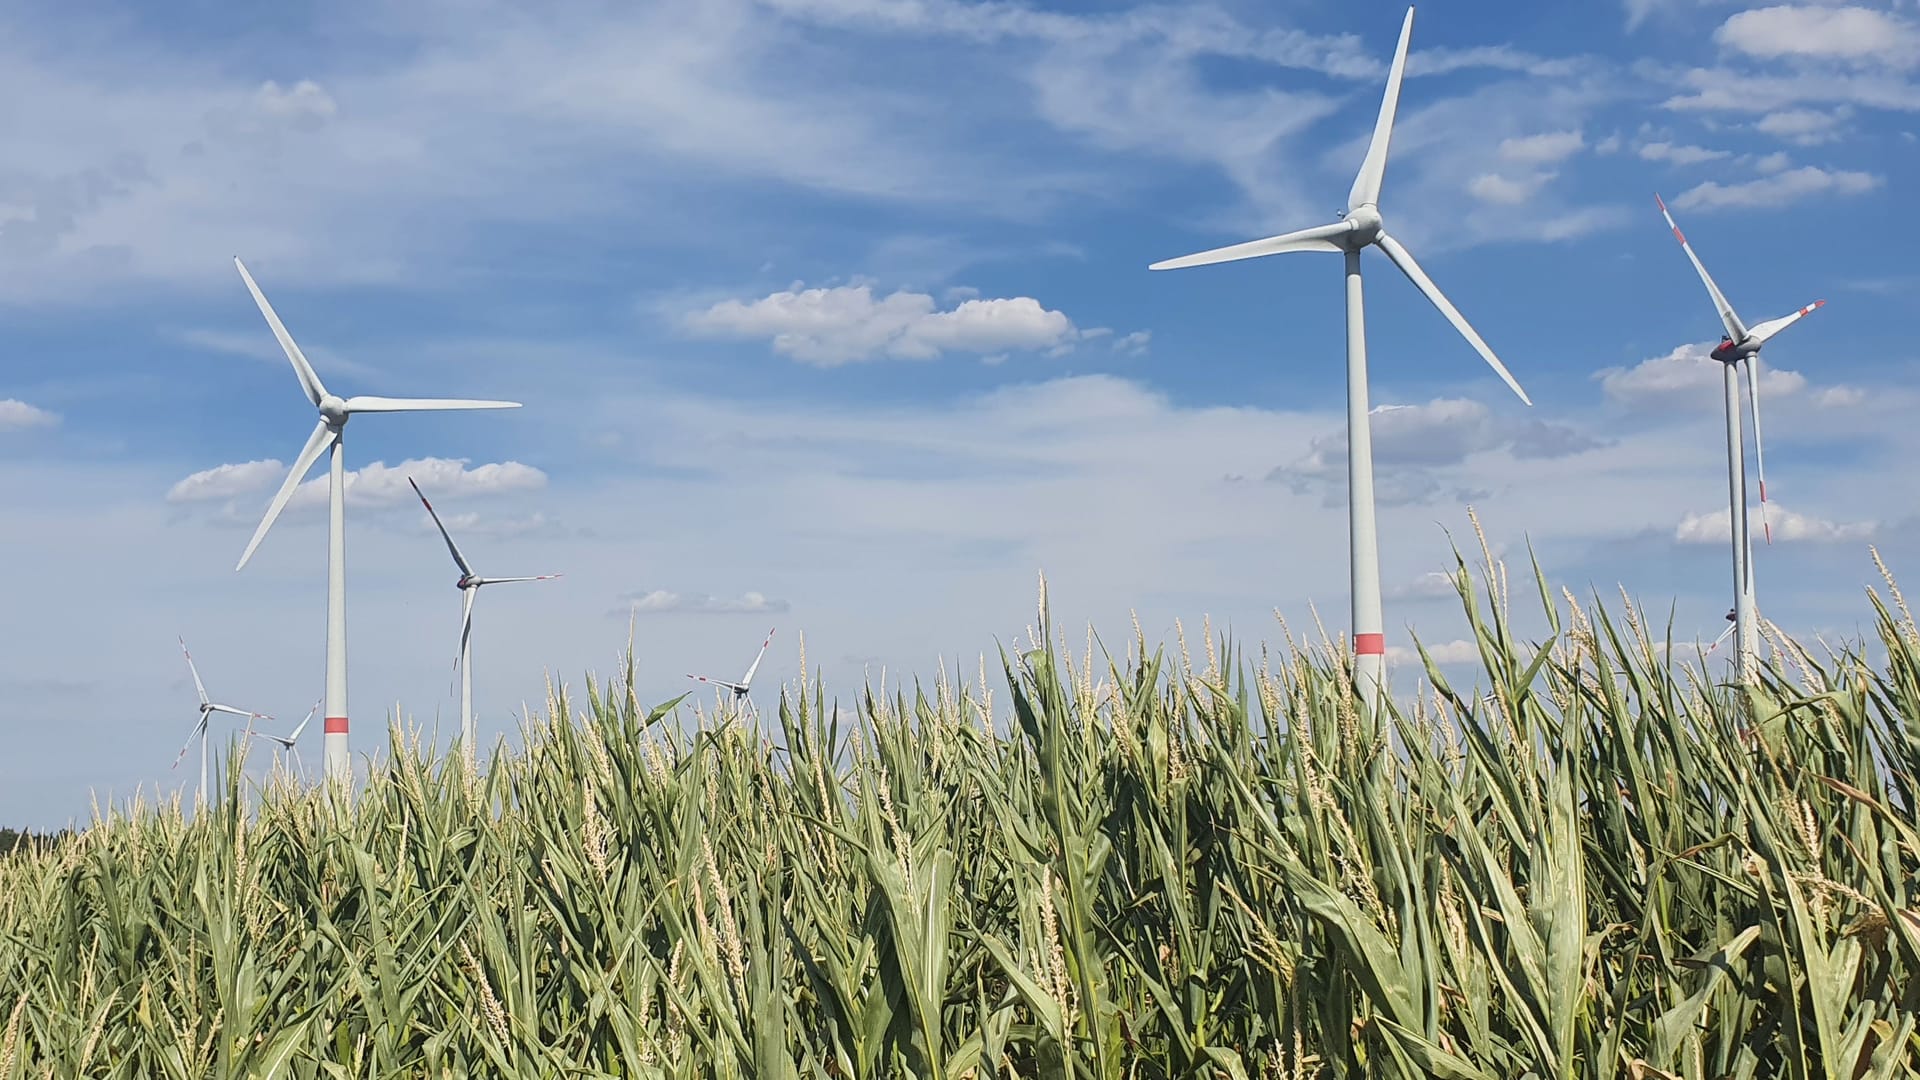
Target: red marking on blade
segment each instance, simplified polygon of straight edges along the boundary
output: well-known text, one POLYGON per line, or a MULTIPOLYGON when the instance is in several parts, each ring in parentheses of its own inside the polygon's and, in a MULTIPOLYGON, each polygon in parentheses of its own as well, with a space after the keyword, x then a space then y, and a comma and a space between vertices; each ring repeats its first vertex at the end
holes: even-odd
POLYGON ((1766 491, 1763 479, 1759 484, 1760 500, 1764 503, 1766 500, 1766 491))
POLYGON ((1361 633, 1355 635, 1355 650, 1357 655, 1383 655, 1385 651, 1384 634, 1378 633, 1367 634, 1361 633))
POLYGON ((349 729, 348 717, 325 717, 324 722, 324 734, 347 734, 349 729))
POLYGON ((1673 232, 1677 239, 1682 245, 1686 245, 1686 240, 1682 232, 1678 227, 1674 227, 1673 232))
POLYGON ((1656 193, 1656 201, 1663 213, 1666 209, 1663 199, 1656 193))

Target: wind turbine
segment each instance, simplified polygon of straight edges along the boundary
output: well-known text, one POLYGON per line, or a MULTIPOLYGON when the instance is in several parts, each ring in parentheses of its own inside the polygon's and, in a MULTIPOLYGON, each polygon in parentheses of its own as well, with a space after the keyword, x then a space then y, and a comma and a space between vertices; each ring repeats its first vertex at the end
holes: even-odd
POLYGON ((362 413, 518 408, 518 402, 464 399, 428 399, 357 396, 344 399, 329 393, 238 257, 234 264, 291 363, 302 390, 321 416, 237 564, 236 571, 243 568, 310 468, 323 451, 330 451, 326 677, 323 719, 325 738, 324 772, 328 780, 346 784, 351 780, 347 707, 347 653, 344 574, 344 479, 343 430, 349 418, 362 413))
POLYGON ((1712 350, 1711 357, 1722 363, 1727 437, 1729 501, 1735 592, 1736 672, 1741 684, 1752 682, 1758 641, 1753 564, 1748 515, 1737 366, 1745 362, 1749 405, 1753 418, 1755 455, 1763 526, 1767 542, 1771 543, 1770 523, 1767 519, 1763 448, 1758 405, 1759 351, 1765 342, 1826 303, 1820 299, 1788 315, 1747 327, 1731 306, 1689 244, 1659 195, 1655 199, 1672 232, 1703 282, 1725 329, 1721 343, 1712 350))
MULTIPOLYGON (((689 678, 699 682, 706 683, 728 690, 736 702, 747 699, 751 682, 770 644, 775 631, 770 629, 768 635, 755 659, 737 683, 702 675, 688 674, 689 678)), ((752 709, 752 702, 747 700, 748 707, 752 709)))
POLYGON ((1360 254, 1366 247, 1377 246, 1469 343, 1524 403, 1532 402, 1492 350, 1425 273, 1408 250, 1385 230, 1378 205, 1413 21, 1411 6, 1405 17, 1373 135, 1347 200, 1349 206, 1337 222, 1155 263, 1150 270, 1177 269, 1289 252, 1327 252, 1344 254, 1345 267, 1351 603, 1358 689, 1369 714, 1377 707, 1385 652, 1380 590, 1366 367, 1365 327, 1360 254))
POLYGON ((266 732, 248 730, 249 736, 270 740, 289 752, 293 758, 296 776, 301 773, 302 766, 297 747, 298 739, 323 702, 317 701, 302 721, 289 735, 282 736, 266 732))
POLYGON ((253 719, 272 719, 269 715, 256 713, 211 701, 182 637, 180 644, 194 682, 199 701, 200 718, 175 760, 171 768, 176 769, 197 737, 200 742, 201 758, 199 800, 204 803, 208 784, 208 749, 206 734, 212 714, 221 713, 247 718, 249 733, 253 719))
POLYGON ((488 578, 475 574, 427 499, 410 476, 409 482, 439 530, 461 575, 455 585, 465 593, 460 640, 460 651, 455 662, 461 673, 461 701, 463 746, 470 759, 475 752, 476 731, 472 710, 471 648, 470 644, 472 613, 478 591, 483 586, 503 583, 550 580, 564 576, 559 574, 518 577, 488 578))

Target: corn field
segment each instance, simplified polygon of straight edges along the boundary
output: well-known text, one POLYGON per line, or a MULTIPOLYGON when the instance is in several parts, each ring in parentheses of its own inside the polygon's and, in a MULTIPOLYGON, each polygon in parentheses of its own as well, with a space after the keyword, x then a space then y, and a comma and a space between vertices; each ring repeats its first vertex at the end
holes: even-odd
POLYGON ((1503 566, 1455 576, 1483 661, 1472 687, 1448 681, 1434 664, 1378 724, 1360 714, 1343 645, 1322 639, 1249 654, 1208 631, 1198 657, 1130 637, 1117 654, 1092 638, 1078 655, 1048 623, 1044 591, 1035 630, 988 673, 836 701, 802 669, 760 726, 726 712, 681 724, 677 701, 650 709, 633 694, 633 649, 613 679, 549 692, 518 750, 479 764, 434 754, 397 728, 353 798, 281 782, 247 793, 235 777, 201 814, 171 806, 108 809, 85 831, 0 858, 0 1077, 651 1077, 1544 1078, 1918 1077, 1920 637, 1895 585, 1867 590, 1879 639, 1816 656, 1777 635, 1757 688, 1717 686, 1632 605, 1581 604, 1534 573, 1547 629, 1539 642, 1516 639, 1503 566))

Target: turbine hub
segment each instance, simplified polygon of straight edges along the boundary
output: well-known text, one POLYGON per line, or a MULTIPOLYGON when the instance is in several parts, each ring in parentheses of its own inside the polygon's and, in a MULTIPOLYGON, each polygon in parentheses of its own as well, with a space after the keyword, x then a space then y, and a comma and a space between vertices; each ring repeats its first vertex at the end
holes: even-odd
POLYGON ((1351 230, 1348 240, 1349 245, 1355 249, 1373 243, 1382 232, 1383 220, 1375 204, 1367 203, 1351 209, 1343 218, 1351 230))
POLYGON ((325 395, 319 404, 320 415, 327 420, 329 424, 337 428, 345 423, 349 415, 345 400, 333 394, 325 395))

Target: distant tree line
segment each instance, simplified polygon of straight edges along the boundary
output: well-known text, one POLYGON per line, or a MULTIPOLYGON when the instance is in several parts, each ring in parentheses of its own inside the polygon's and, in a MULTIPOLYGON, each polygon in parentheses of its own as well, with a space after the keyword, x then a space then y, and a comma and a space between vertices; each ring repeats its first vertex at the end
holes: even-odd
POLYGON ((18 830, 0 826, 0 858, 12 854, 16 849, 28 844, 44 847, 50 846, 67 835, 70 830, 65 829, 50 833, 35 833, 29 830, 18 830))

